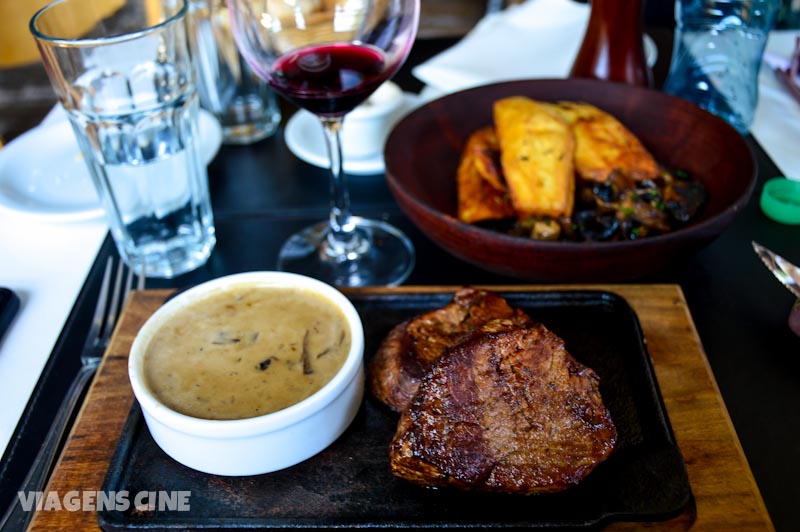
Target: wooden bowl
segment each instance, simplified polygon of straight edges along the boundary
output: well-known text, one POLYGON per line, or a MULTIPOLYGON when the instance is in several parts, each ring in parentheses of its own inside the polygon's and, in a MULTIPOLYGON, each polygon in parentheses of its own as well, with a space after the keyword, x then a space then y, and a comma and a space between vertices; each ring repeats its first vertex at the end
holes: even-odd
POLYGON ((390 134, 385 147, 386 174, 390 189, 405 214, 433 241, 455 256, 490 271, 524 279, 540 281, 613 281, 633 278, 663 270, 710 242, 721 233, 748 202, 756 183, 756 165, 752 150, 741 135, 721 119, 684 100, 659 92, 621 84, 579 79, 559 80, 524 80, 487 85, 448 95, 424 105, 403 119, 390 134), (710 197, 699 217, 691 224, 673 232, 631 241, 607 242, 548 242, 513 236, 463 223, 456 218, 456 173, 462 150, 469 135, 480 128, 492 124, 492 103, 500 98, 521 95, 544 101, 570 100, 588 102, 612 114, 634 132, 658 161, 668 167, 684 169, 704 183, 710 197))

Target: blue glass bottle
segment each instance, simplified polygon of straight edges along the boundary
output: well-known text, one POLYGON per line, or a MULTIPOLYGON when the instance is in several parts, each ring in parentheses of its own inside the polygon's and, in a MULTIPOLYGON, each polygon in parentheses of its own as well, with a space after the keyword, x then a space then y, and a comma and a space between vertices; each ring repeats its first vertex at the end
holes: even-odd
POLYGON ((758 96, 758 75, 767 36, 774 23, 781 0, 676 0, 675 8, 676 26, 672 60, 664 91, 686 99, 725 119, 741 133, 746 134, 753 119, 758 96))

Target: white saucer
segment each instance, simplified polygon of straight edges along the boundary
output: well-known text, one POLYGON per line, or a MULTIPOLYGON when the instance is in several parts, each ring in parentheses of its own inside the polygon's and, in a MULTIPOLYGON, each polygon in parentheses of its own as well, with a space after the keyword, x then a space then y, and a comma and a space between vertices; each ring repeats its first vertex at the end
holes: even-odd
MULTIPOLYGON (((16 138, 0 151, 0 208, 51 222, 71 222, 101 218, 104 214, 70 124, 65 120, 35 128, 16 138)), ((218 121, 209 112, 201 111, 199 123, 201 152, 207 164, 214 158, 222 142, 222 131, 218 121)))
MULTIPOLYGON (((325 144, 324 134, 319 119, 310 112, 303 110, 298 110, 289 120, 284 131, 284 139, 290 151, 300 159, 315 166, 323 168, 329 168, 329 162, 325 144)), ((383 154, 379 153, 372 157, 358 158, 344 156, 343 166, 346 173, 357 175, 364 175, 381 174, 385 171, 383 154)), ((418 96, 410 93, 403 93, 404 103, 401 110, 396 115, 394 122, 398 121, 418 104, 419 100, 418 96)))

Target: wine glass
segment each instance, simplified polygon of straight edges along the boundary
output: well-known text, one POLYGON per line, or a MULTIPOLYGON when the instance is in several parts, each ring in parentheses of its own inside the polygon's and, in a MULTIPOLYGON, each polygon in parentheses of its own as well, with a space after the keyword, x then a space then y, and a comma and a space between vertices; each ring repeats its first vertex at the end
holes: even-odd
POLYGON ((415 38, 419 19, 419 0, 229 0, 231 22, 236 43, 247 62, 277 93, 318 116, 323 126, 330 163, 331 210, 329 220, 307 228, 289 238, 279 253, 278 269, 308 275, 338 286, 397 285, 406 280, 414 265, 414 249, 406 235, 386 222, 352 216, 350 209, 348 189, 343 171, 339 133, 345 115, 368 98, 380 85, 394 74, 406 59, 415 38))

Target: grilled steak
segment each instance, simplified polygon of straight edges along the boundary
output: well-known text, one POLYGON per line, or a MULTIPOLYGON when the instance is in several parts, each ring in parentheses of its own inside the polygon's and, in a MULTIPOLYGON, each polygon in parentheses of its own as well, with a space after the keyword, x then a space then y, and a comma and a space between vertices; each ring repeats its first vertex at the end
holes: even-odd
POLYGON ((423 376, 445 350, 476 328, 494 319, 511 319, 518 325, 532 325, 533 321, 521 310, 512 308, 499 294, 466 286, 454 294, 453 301, 444 307, 422 314, 395 327, 386 337, 371 362, 368 373, 368 382, 374 396, 395 411, 402 412, 407 408, 423 376))
POLYGON ((508 327, 504 323, 491 322, 445 352, 423 378, 410 406, 401 416, 390 450, 391 469, 395 475, 424 486, 453 486, 468 490, 522 493, 550 492, 562 490, 578 483, 612 452, 616 441, 616 430, 599 393, 599 379, 593 370, 579 363, 566 351, 562 340, 540 324, 528 328, 508 327))
POLYGON ((408 340, 406 332, 409 319, 393 328, 384 340, 370 363, 368 370, 368 383, 373 395, 379 400, 395 411, 400 412, 407 407, 417 390, 420 381, 426 371, 428 364, 424 364, 408 349, 408 340))

